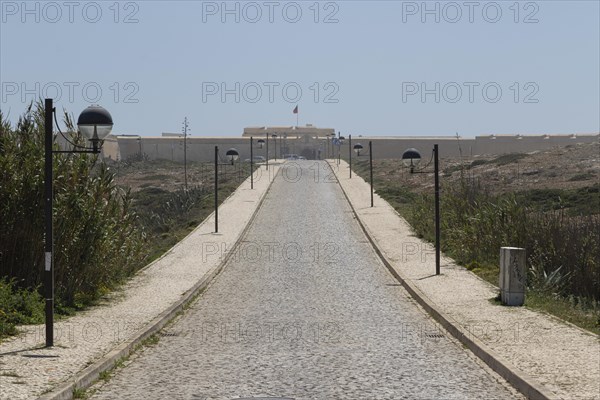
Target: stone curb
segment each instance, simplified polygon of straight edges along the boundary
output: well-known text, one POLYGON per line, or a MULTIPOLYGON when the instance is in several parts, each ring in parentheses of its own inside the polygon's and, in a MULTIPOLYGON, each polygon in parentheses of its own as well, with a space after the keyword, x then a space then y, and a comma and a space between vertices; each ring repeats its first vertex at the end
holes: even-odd
MULTIPOLYGON (((73 392, 77 389, 86 389, 99 379, 100 373, 109 370, 114 367, 119 360, 129 355, 145 340, 158 332, 189 304, 195 299, 196 295, 202 292, 222 270, 245 236, 259 211, 279 171, 273 177, 246 225, 239 235, 231 249, 223 258, 219 264, 209 272, 197 283, 183 295, 181 299, 173 304, 136 333, 131 339, 117 346, 100 359, 60 384, 51 391, 40 396, 37 400, 73 400, 73 392)), ((172 249, 179 245, 180 241, 164 254, 170 253, 172 249)), ((204 222, 192 231, 188 236, 201 226, 204 222)), ((204 221, 208 219, 214 214, 210 214, 204 221)), ((152 263, 150 265, 162 258, 164 255, 152 263)), ((228 199, 225 199, 222 204, 228 199)))
POLYGON ((372 246, 375 252, 393 276, 426 311, 452 335, 492 369, 506 380, 530 400, 551 400, 558 399, 558 396, 532 378, 527 374, 504 362, 482 342, 467 331, 463 330, 462 326, 437 308, 427 297, 424 293, 401 275, 386 258, 371 235, 368 229, 363 223, 359 215, 339 180, 335 171, 327 161, 359 225, 372 246))

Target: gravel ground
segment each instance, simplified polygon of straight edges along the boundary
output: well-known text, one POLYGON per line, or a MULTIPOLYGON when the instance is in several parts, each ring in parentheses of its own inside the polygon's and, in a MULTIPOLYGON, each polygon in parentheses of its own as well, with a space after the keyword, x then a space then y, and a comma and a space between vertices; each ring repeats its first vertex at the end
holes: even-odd
POLYGON ((21 335, 2 342, 0 346, 0 399, 14 400, 35 398, 75 374, 102 357, 119 344, 129 340, 139 330, 178 300, 210 271, 217 267, 221 258, 233 245, 247 224, 277 171, 278 166, 272 166, 268 175, 262 167, 261 178, 255 181, 255 190, 250 190, 250 182, 246 181, 221 205, 219 213, 220 234, 214 235, 214 218, 210 217, 163 257, 137 274, 118 292, 114 293, 106 303, 55 323, 55 347, 47 349, 43 347, 45 342, 44 325, 21 327, 21 335))
POLYGON ((403 278, 411 282, 428 301, 451 318, 467 336, 477 338, 496 354, 502 362, 524 372, 562 399, 600 399, 600 342, 598 336, 546 314, 521 307, 505 307, 492 304, 489 300, 497 296, 499 289, 454 263, 450 258, 442 257, 441 276, 435 276, 435 253, 431 246, 414 236, 412 229, 387 202, 375 194, 375 207, 370 209, 369 184, 355 174, 350 180, 348 166, 343 160, 339 167, 332 163, 340 183, 356 210, 361 221, 386 258, 403 278))
POLYGON ((396 282, 378 259, 355 221, 349 206, 326 163, 305 162, 286 163, 279 174, 244 241, 223 271, 185 314, 165 330, 158 343, 146 348, 135 356, 106 383, 95 386, 93 399, 230 399, 244 397, 283 397, 297 399, 495 399, 522 398, 515 390, 441 330, 396 282))

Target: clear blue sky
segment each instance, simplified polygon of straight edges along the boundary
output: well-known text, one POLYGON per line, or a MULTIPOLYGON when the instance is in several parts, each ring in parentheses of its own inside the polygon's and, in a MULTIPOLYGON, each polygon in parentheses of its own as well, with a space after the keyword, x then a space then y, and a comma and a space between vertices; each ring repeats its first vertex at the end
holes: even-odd
POLYGON ((429 10, 439 9, 439 14, 425 14, 421 2, 367 1, 308 2, 228 2, 226 7, 240 12, 224 13, 222 2, 189 1, 77 2, 68 7, 61 1, 54 3, 29 1, 25 10, 21 1, 1 1, 0 53, 1 109, 15 120, 36 93, 57 97, 57 86, 63 95, 56 105, 77 115, 90 102, 100 103, 112 113, 115 124, 114 133, 152 135, 180 131, 183 119, 187 115, 193 136, 240 135, 244 126, 294 125, 297 117, 291 112, 297 103, 301 125, 308 123, 349 133, 368 135, 453 135, 456 131, 465 136, 494 133, 591 133, 600 131, 600 1, 476 2, 471 3, 426 2, 429 10), (224 84, 231 92, 222 100, 220 90, 224 84), (301 97, 295 101, 297 87, 303 91, 301 97), (236 83, 240 85, 236 102, 236 83), (423 100, 422 89, 429 90, 423 100), (99 99, 96 88, 103 90, 99 99))

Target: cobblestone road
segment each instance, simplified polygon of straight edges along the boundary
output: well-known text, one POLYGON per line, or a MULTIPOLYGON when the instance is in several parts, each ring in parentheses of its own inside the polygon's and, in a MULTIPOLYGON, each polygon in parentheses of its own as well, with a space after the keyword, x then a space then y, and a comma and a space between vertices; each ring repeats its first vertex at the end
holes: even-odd
MULTIPOLYGON (((440 330, 397 283, 377 258, 354 219, 349 206, 325 163, 304 161, 289 164, 281 170, 244 241, 222 273, 185 314, 165 331, 159 342, 140 352, 106 384, 97 387, 93 399, 223 399, 268 397, 298 399, 497 399, 522 398, 506 383, 440 330)), ((215 235, 215 243, 198 250, 198 263, 206 252, 223 251, 215 235)))

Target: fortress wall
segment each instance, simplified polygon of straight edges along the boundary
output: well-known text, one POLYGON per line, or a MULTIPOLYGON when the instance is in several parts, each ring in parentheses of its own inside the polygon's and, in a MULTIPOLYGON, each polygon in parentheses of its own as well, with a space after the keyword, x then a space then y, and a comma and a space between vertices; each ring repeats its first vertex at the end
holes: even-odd
MULTIPOLYGON (((501 154, 523 152, 528 152, 579 143, 589 143, 598 142, 599 135, 565 136, 496 136, 494 140, 491 136, 480 136, 474 138, 437 137, 422 138, 398 137, 353 137, 352 144, 360 143, 364 146, 363 154, 366 154, 369 140, 373 141, 373 155, 375 159, 399 158, 407 148, 417 148, 425 159, 430 155, 434 142, 439 145, 441 157, 459 157, 459 145, 463 156, 474 156, 488 154, 501 154)), ((124 160, 133 155, 139 154, 140 150, 148 156, 150 160, 161 159, 183 162, 184 156, 183 137, 142 137, 140 141, 136 136, 120 137, 105 140, 103 154, 108 158, 124 160)), ((250 137, 224 137, 218 138, 196 137, 187 137, 187 157, 189 161, 210 162, 214 160, 214 146, 218 144, 223 158, 228 148, 237 148, 242 160, 250 158, 250 137)), ((284 153, 302 154, 304 149, 321 150, 322 157, 326 156, 328 145, 326 139, 300 138, 291 138, 281 141, 289 147, 283 150, 284 153)), ((254 156, 265 156, 265 148, 261 149, 255 144, 254 156)), ((348 140, 341 147, 341 156, 348 157, 348 140)), ((269 139, 269 155, 274 158, 273 141, 269 139)), ((281 157, 279 146, 281 140, 277 139, 277 155, 281 157)), ((334 155, 337 156, 337 149, 334 147, 334 155)))
POLYGON ((102 148, 102 155, 104 159, 118 160, 120 159, 119 150, 119 144, 117 138, 113 136, 108 136, 104 141, 102 148))
MULTIPOLYGON (((140 142, 137 137, 119 137, 118 140, 122 161, 141 152, 147 155, 150 160, 164 159, 179 162, 184 162, 184 143, 183 138, 173 137, 150 137, 142 138, 140 142)), ((219 146, 220 154, 224 159, 225 153, 229 148, 236 148, 240 154, 241 159, 250 158, 250 140, 245 138, 193 138, 187 137, 187 159, 190 161, 201 161, 206 162, 214 160, 214 145, 219 146)), ((260 150, 255 148, 257 155, 261 155, 260 150)))
POLYGON ((476 137, 473 155, 494 154, 501 154, 523 152, 529 152, 547 149, 558 146, 565 146, 578 143, 591 143, 598 142, 599 135, 571 136, 551 136, 497 136, 493 137, 487 136, 480 136, 476 137))
MULTIPOLYGON (((373 141, 373 159, 380 159, 401 158, 404 151, 410 148, 414 148, 418 150, 424 159, 428 158, 433 149, 433 145, 437 143, 439 147, 440 157, 452 157, 459 156, 459 144, 462 151, 463 155, 467 155, 474 144, 474 139, 461 139, 460 142, 455 138, 384 138, 377 138, 369 139, 368 137, 358 138, 352 137, 352 145, 359 143, 363 145, 363 153, 367 154, 369 140, 373 141)), ((342 146, 342 155, 347 157, 348 151, 348 142, 346 141, 342 146)))

